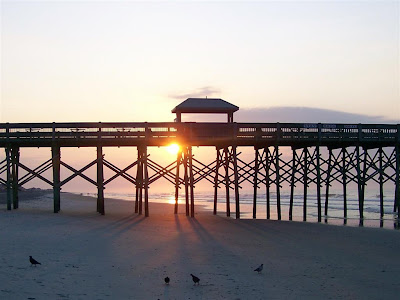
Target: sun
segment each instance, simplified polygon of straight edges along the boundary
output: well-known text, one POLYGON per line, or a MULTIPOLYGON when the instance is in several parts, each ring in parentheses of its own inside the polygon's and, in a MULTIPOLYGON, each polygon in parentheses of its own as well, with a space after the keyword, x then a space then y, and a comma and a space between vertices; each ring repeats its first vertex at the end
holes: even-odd
POLYGON ((177 144, 172 144, 168 146, 167 147, 167 151, 171 154, 175 155, 178 154, 178 153, 181 149, 179 145, 177 144))

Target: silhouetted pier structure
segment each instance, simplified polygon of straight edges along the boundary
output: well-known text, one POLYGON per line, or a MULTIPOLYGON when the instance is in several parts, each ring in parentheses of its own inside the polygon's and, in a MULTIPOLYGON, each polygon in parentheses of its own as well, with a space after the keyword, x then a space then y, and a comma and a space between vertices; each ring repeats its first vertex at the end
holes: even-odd
POLYGON ((0 147, 5 149, 5 159, 0 162, 0 185, 7 187, 7 210, 18 208, 18 188, 35 178, 39 178, 54 189, 54 213, 60 212, 60 193, 62 185, 79 176, 98 188, 97 211, 104 215, 104 187, 119 176, 132 183, 136 190, 135 213, 149 215, 149 185, 162 178, 174 185, 176 193, 175 214, 178 209, 178 190, 184 186, 186 215, 194 217, 194 188, 197 183, 204 180, 214 186, 214 214, 217 214, 218 189, 224 187, 226 196, 226 215, 230 217, 230 192, 234 194, 235 217, 240 218, 240 188, 245 182, 254 186, 253 218, 257 217, 257 190, 264 186, 266 191, 267 218, 271 218, 271 190, 276 191, 276 218, 281 219, 280 189, 284 182, 290 185, 289 219, 292 219, 295 185, 303 186, 303 221, 307 218, 307 194, 310 185, 315 185, 317 193, 318 222, 328 214, 330 185, 336 182, 343 186, 343 218, 347 217, 346 187, 350 183, 356 183, 358 190, 359 216, 362 223, 364 216, 364 198, 366 184, 373 181, 379 185, 380 213, 383 218, 384 183, 394 184, 393 210, 400 216, 400 124, 378 124, 270 123, 233 123, 233 118, 228 114, 228 123, 165 122, 146 123, 0 123, 0 147), (68 147, 93 147, 97 149, 97 158, 78 170, 61 160, 61 149, 68 147), (103 147, 137 147, 137 159, 122 170, 104 158, 103 147), (26 147, 51 147, 51 158, 32 170, 20 162, 20 149, 26 147), (174 143, 179 144, 182 150, 171 164, 163 166, 152 160, 148 154, 148 147, 163 147, 174 143), (208 164, 193 158, 192 147, 213 146, 216 150, 215 159, 208 164), (251 147, 254 151, 254 159, 247 162, 240 160, 239 147, 251 147), (95 179, 90 178, 82 172, 95 165, 97 166, 97 175, 95 179), (60 167, 68 168, 73 174, 66 178, 60 178, 60 167), (283 147, 291 149, 292 157, 284 159, 281 154, 283 147), (108 179, 104 178, 104 166, 116 173, 108 179), (45 178, 42 174, 52 168, 53 179, 45 178), (26 171, 25 176, 19 177, 19 168, 26 171), (127 172, 131 169, 135 170, 136 177, 127 172))

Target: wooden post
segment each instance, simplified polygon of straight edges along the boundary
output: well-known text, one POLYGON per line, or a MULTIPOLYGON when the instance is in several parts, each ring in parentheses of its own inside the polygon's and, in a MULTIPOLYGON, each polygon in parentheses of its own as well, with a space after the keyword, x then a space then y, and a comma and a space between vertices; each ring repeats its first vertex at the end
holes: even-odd
POLYGON ((347 166, 346 161, 346 148, 342 147, 342 169, 341 167, 342 172, 343 190, 343 196, 344 204, 343 202, 344 208, 344 224, 347 224, 347 174, 346 170, 347 166))
POLYGON ((307 219, 307 195, 308 175, 308 149, 309 148, 305 147, 303 149, 304 160, 304 164, 303 169, 304 170, 303 177, 303 182, 304 186, 303 191, 303 221, 306 221, 307 219))
MULTIPOLYGON (((397 222, 396 226, 399 227, 400 223, 400 145, 398 144, 396 144, 395 152, 396 162, 396 166, 395 185, 395 200, 394 198, 395 207, 397 210, 398 215, 397 222)), ((400 136, 400 132, 397 134, 400 136)), ((399 131, 400 131, 399 129, 399 125, 398 128, 399 131)))
POLYGON ((270 160, 270 152, 269 148, 264 148, 264 150, 266 153, 266 158, 265 165, 266 171, 265 169, 266 175, 266 211, 267 219, 270 219, 270 177, 269 175, 270 171, 270 167, 269 167, 271 163, 270 160))
POLYGON ((325 223, 327 222, 328 212, 329 195, 330 179, 331 172, 332 154, 332 149, 329 148, 328 166, 327 170, 326 185, 325 202, 324 209, 325 223))
POLYGON ((7 210, 11 210, 12 208, 12 185, 11 166, 11 152, 10 147, 6 147, 5 149, 6 157, 6 179, 7 199, 7 210))
POLYGON ((147 145, 146 147, 145 145, 143 154, 144 158, 144 165, 143 163, 144 171, 144 183, 145 201, 145 217, 148 217, 149 215, 149 205, 148 201, 149 199, 148 194, 149 182, 148 171, 147 152, 147 145))
POLYGON ((186 216, 189 216, 190 214, 189 195, 189 184, 188 165, 188 150, 186 146, 184 156, 184 174, 185 192, 185 200, 186 216))
POLYGON ((194 217, 194 178, 193 174, 192 155, 192 147, 190 146, 188 147, 189 159, 189 172, 190 190, 190 199, 191 213, 191 217, 194 217))
POLYGON ((175 201, 174 210, 174 214, 176 214, 178 213, 178 209, 179 191, 179 174, 180 164, 182 153, 180 150, 177 154, 176 168, 175 185, 175 201))
POLYGON ((225 162, 225 178, 226 196, 226 216, 229 217, 230 217, 230 199, 229 190, 230 186, 229 171, 229 163, 228 152, 228 148, 224 148, 225 162))
POLYGON ((139 215, 142 215, 143 209, 143 177, 144 179, 143 172, 143 150, 141 146, 138 148, 140 162, 139 179, 139 201, 138 205, 139 207, 139 215))
POLYGON ((294 190, 295 186, 294 181, 295 183, 296 164, 296 149, 292 148, 292 154, 293 152, 292 159, 292 170, 290 188, 291 189, 290 196, 289 215, 289 220, 292 220, 293 211, 294 197, 294 190))
POLYGON ((105 215, 104 196, 104 182, 103 161, 103 155, 102 146, 98 144, 97 149, 97 192, 98 190, 97 205, 98 211, 101 215, 105 215))
POLYGON ((363 226, 364 222, 364 217, 363 213, 365 196, 366 177, 367 169, 367 155, 368 155, 367 151, 368 151, 366 147, 364 150, 363 168, 362 179, 362 184, 361 203, 361 207, 360 224, 358 225, 363 226))
POLYGON ((218 190, 218 181, 220 162, 220 151, 217 146, 216 150, 217 156, 215 172, 214 183, 214 201, 213 214, 216 215, 217 213, 217 202, 218 194, 217 196, 218 190))
POLYGON ((259 162, 258 157, 259 155, 258 150, 255 146, 255 162, 254 175, 253 186, 254 190, 253 197, 253 219, 256 219, 257 209, 257 190, 258 180, 257 175, 258 177, 259 162))
POLYGON ((316 150, 317 152, 317 192, 317 202, 318 218, 318 222, 321 222, 322 217, 321 216, 321 180, 320 161, 320 147, 318 143, 316 150))
POLYGON ((236 145, 234 146, 232 146, 233 160, 234 174, 234 181, 235 201, 235 209, 236 219, 240 219, 240 211, 239 192, 239 182, 238 184, 239 178, 237 164, 237 149, 236 145))
POLYGON ((275 146, 275 150, 276 158, 275 156, 276 174, 276 180, 277 198, 277 210, 278 220, 281 220, 281 213, 280 194, 280 168, 279 159, 280 161, 279 154, 279 146, 277 145, 275 146))
POLYGON ((383 151, 382 147, 379 147, 379 178, 380 196, 380 213, 381 223, 381 227, 383 227, 384 208, 384 197, 383 192, 384 194, 383 187, 383 160, 382 162, 383 157, 382 153, 383 151))
POLYGON ((12 181, 13 201, 13 207, 14 209, 18 209, 19 205, 18 184, 19 176, 18 177, 18 173, 19 155, 20 157, 19 148, 17 147, 13 147, 11 151, 12 157, 11 156, 12 166, 12 181))
POLYGON ((60 184, 60 147, 53 144, 52 149, 52 154, 53 174, 53 194, 54 194, 53 198, 54 202, 54 213, 58 213, 60 210, 60 193, 61 189, 60 184))
POLYGON ((139 146, 137 149, 138 154, 137 155, 137 165, 136 178, 136 182, 135 186, 136 186, 135 205, 135 213, 138 213, 139 211, 139 201, 141 182, 141 178, 140 180, 141 174, 141 160, 139 146))
POLYGON ((360 220, 363 216, 363 212, 361 203, 362 201, 362 195, 363 191, 362 184, 363 186, 362 179, 361 165, 360 152, 360 147, 358 144, 356 148, 357 162, 357 182, 358 192, 359 216, 360 220))
POLYGON ((134 205, 135 209, 135 213, 138 213, 138 203, 139 191, 138 184, 137 179, 138 181, 138 177, 137 175, 136 180, 135 196, 135 207, 134 205))

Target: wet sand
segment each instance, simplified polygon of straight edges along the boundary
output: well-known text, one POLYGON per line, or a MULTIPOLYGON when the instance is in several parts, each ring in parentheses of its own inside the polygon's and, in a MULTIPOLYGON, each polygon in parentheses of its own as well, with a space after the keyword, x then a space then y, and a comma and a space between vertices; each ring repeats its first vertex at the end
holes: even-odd
POLYGON ((400 292, 400 285, 397 278, 400 268, 398 253, 400 246, 400 231, 377 228, 362 228, 298 222, 263 220, 236 220, 214 215, 197 205, 195 218, 187 218, 181 205, 178 216, 173 214, 173 206, 168 204, 150 203, 150 217, 146 218, 133 213, 133 202, 106 199, 106 216, 96 213, 96 199, 62 192, 61 212, 57 214, 52 213, 52 196, 50 192, 42 195, 21 201, 19 210, 6 211, 4 203, 0 209, 1 242, 0 299, 374 299, 397 298, 400 292), (35 267, 29 264, 29 254, 43 264, 35 267), (194 286, 189 273, 197 275, 200 279, 200 286, 194 286), (265 268, 261 274, 253 271, 262 262, 265 268), (164 276, 170 276, 171 285, 164 285, 164 276))

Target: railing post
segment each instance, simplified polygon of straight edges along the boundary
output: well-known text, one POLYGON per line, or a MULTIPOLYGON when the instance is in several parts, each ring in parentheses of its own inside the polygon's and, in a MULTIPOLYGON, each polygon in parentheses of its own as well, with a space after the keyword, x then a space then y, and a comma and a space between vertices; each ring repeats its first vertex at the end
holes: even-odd
POLYGON ((53 122, 52 125, 52 141, 54 144, 55 140, 55 131, 56 133, 55 128, 55 122, 53 122))
POLYGON ((318 123, 318 144, 321 142, 322 136, 322 124, 320 123, 318 123))
POLYGON ((362 125, 360 122, 357 126, 358 132, 358 143, 361 143, 362 141, 362 125))

